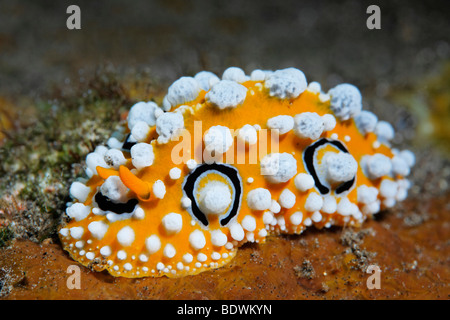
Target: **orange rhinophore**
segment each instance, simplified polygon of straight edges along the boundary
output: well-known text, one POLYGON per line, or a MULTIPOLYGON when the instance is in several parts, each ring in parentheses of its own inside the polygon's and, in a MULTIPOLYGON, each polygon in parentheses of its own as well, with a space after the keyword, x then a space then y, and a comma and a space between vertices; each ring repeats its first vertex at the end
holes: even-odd
POLYGON ((240 246, 247 242, 264 243, 267 236, 282 234, 300 234, 308 227, 326 228, 345 225, 358 226, 368 217, 405 199, 410 184, 407 178, 415 160, 412 151, 390 148, 395 131, 388 122, 380 120, 372 113, 363 109, 360 91, 351 84, 340 84, 325 93, 317 82, 307 82, 303 72, 294 68, 272 71, 255 70, 247 76, 241 68, 231 67, 225 71, 221 79, 212 73, 203 71, 192 77, 182 77, 170 86, 161 106, 153 102, 139 102, 132 106, 128 115, 126 125, 109 139, 106 146, 99 146, 85 158, 88 180, 74 182, 69 190, 73 200, 67 207, 68 222, 61 226, 59 233, 64 248, 77 261, 96 270, 106 270, 115 276, 132 277, 161 276, 176 277, 191 275, 222 266, 232 260, 240 246))
POLYGON ((137 195, 137 197, 144 201, 150 198, 150 184, 147 182, 137 177, 126 167, 122 165, 119 169, 119 174, 121 182, 137 195))

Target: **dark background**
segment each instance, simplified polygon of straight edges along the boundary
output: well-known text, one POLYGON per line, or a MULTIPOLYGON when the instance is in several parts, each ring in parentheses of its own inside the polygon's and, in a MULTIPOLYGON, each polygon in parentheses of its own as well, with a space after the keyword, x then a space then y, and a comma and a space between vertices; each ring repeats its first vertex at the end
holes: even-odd
POLYGON ((306 0, 267 1, 263 0, 241 1, 160 0, 150 1, 68 1, 0 0, 0 94, 8 96, 21 95, 38 96, 49 91, 49 87, 86 79, 100 66, 107 65, 119 73, 147 71, 162 82, 170 83, 183 75, 192 75, 201 70, 210 70, 220 75, 228 66, 239 66, 249 73, 255 68, 272 69, 294 66, 304 71, 308 79, 320 81, 326 90, 342 81, 353 83, 362 89, 374 88, 381 97, 391 85, 408 85, 414 80, 439 68, 442 61, 448 60, 450 49, 449 40, 450 22, 447 1, 328 1, 306 0), (82 30, 68 30, 66 26, 66 7, 76 3, 81 9, 82 30), (381 30, 367 30, 367 8, 372 3, 381 7, 381 30))

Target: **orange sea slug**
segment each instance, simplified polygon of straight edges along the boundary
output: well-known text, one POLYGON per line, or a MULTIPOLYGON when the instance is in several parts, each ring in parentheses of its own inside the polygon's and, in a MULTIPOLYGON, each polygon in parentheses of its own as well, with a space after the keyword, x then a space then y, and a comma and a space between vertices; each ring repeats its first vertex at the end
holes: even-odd
POLYGON ((392 126, 368 111, 363 111, 361 94, 354 85, 341 84, 324 93, 317 82, 308 83, 302 71, 292 68, 275 71, 254 70, 249 77, 241 68, 232 67, 226 70, 221 79, 212 73, 204 71, 193 77, 182 77, 170 86, 161 106, 153 102, 139 102, 131 107, 126 124, 109 139, 106 146, 99 146, 85 158, 87 179, 75 181, 69 189, 74 202, 68 203, 66 213, 69 220, 58 230, 63 246, 75 260, 96 270, 106 269, 114 276, 134 277, 159 276, 177 277, 195 274, 227 264, 244 242, 263 243, 267 236, 284 233, 299 234, 309 226, 324 227, 350 225, 359 226, 366 218, 406 198, 410 182, 406 179, 415 160, 412 151, 391 149, 390 142, 394 135, 392 126))

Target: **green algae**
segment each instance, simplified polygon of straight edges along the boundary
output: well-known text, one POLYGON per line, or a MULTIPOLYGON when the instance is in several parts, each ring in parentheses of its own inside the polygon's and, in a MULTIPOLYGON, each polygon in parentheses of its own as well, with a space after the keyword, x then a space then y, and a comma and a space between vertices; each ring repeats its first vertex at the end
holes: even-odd
POLYGON ((13 239, 14 235, 14 233, 11 227, 9 226, 7 226, 0 229, 0 248, 5 247, 9 242, 9 241, 13 239))

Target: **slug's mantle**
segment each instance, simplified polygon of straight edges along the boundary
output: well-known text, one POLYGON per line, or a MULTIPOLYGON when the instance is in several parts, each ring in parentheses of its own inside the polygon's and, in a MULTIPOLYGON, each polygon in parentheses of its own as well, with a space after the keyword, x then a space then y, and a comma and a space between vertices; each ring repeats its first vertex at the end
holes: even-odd
POLYGON ((199 273, 229 263, 244 242, 263 243, 268 235, 299 234, 309 226, 320 228, 349 225, 359 226, 366 218, 405 199, 410 182, 406 179, 415 160, 413 152, 390 148, 394 130, 388 122, 379 120, 373 113, 363 110, 361 94, 355 86, 342 83, 325 93, 317 82, 308 83, 302 71, 292 68, 275 71, 256 70, 247 76, 241 68, 231 67, 225 71, 221 79, 212 73, 204 71, 192 77, 182 77, 170 86, 161 106, 153 102, 138 102, 130 108, 126 124, 113 134, 105 146, 99 146, 85 158, 87 179, 76 181, 69 187, 73 202, 67 204, 67 222, 59 228, 59 235, 65 250, 77 261, 98 271, 106 269, 114 276, 133 277, 160 276, 177 277, 199 273))

